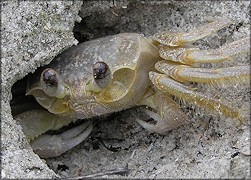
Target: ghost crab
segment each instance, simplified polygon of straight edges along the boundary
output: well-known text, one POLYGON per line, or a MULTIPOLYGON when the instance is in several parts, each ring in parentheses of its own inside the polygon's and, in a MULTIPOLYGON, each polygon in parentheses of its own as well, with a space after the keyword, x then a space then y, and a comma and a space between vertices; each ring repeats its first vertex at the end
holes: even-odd
POLYGON ((205 37, 232 23, 229 19, 222 18, 187 33, 162 32, 154 35, 147 39, 143 35, 132 33, 125 33, 106 37, 82 43, 69 49, 57 57, 48 65, 30 76, 27 88, 27 95, 33 95, 39 104, 49 111, 39 110, 32 110, 21 114, 17 116, 33 149, 42 158, 58 156, 80 143, 89 135, 92 129, 92 123, 88 121, 63 133, 56 135, 49 135, 43 134, 49 130, 56 130, 78 119, 86 119, 107 114, 136 106, 146 106, 143 110, 149 117, 155 120, 155 124, 149 123, 141 119, 137 118, 138 123, 148 130, 156 133, 165 134, 170 130, 179 126, 186 120, 186 116, 175 101, 170 98, 174 96, 217 111, 227 116, 239 119, 239 110, 231 105, 197 91, 182 84, 186 81, 204 83, 223 83, 234 80, 241 81, 250 78, 249 66, 243 66, 215 69, 196 68, 191 65, 197 63, 207 63, 218 62, 250 49, 250 38, 245 38, 213 50, 200 50, 185 44, 205 37))

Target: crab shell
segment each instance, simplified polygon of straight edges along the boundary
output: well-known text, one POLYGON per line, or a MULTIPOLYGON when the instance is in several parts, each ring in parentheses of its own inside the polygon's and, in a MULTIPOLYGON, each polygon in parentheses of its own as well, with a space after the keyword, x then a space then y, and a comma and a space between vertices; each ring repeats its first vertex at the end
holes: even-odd
POLYGON ((154 65, 160 58, 158 54, 158 48, 142 35, 131 33, 124 33, 122 34, 114 35, 82 43, 77 46, 72 47, 55 58, 52 63, 32 75, 29 79, 27 89, 27 95, 33 95, 39 103, 51 113, 69 117, 75 117, 81 119, 89 118, 122 110, 134 106, 137 102, 144 94, 151 83, 149 79, 148 72, 154 69, 154 65), (43 92, 40 81, 40 75, 43 70, 48 67, 54 69, 59 75, 59 82, 60 86, 64 87, 65 91, 60 97, 56 96, 50 96, 43 92), (94 79, 93 74, 93 65, 98 62, 105 62, 110 68, 112 79, 108 87, 100 91, 94 91, 95 87, 92 87, 94 79))

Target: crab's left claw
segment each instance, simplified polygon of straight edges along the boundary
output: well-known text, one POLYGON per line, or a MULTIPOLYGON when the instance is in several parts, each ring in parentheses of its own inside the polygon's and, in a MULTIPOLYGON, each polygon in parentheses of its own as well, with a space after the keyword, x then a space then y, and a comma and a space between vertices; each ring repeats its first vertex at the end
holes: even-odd
POLYGON ((86 139, 91 132, 93 127, 91 123, 89 122, 83 124, 66 131, 58 135, 41 135, 30 144, 33 149, 33 151, 37 154, 42 158, 45 158, 59 156, 63 153, 71 149, 75 146, 82 142, 85 138, 86 139))
POLYGON ((68 124, 77 120, 76 118, 64 117, 49 113, 48 111, 42 110, 30 110, 32 111, 27 111, 15 116, 15 118, 22 127, 23 131, 35 153, 36 153, 42 158, 53 157, 58 156, 72 148, 80 143, 85 140, 92 130, 92 126, 91 122, 85 122, 85 123, 70 129, 60 134, 54 135, 48 135, 44 133, 50 130, 57 130, 68 124))

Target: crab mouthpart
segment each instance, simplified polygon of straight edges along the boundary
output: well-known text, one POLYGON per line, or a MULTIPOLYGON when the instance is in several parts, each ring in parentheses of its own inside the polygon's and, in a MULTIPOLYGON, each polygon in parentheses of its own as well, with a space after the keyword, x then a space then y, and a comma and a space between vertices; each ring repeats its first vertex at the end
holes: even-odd
POLYGON ((39 89, 35 89, 30 92, 29 91, 29 95, 33 95, 38 103, 50 112, 54 114, 62 114, 68 112, 66 111, 70 111, 70 107, 69 107, 67 102, 68 102, 67 98, 61 98, 53 97, 49 96, 41 90, 39 89))

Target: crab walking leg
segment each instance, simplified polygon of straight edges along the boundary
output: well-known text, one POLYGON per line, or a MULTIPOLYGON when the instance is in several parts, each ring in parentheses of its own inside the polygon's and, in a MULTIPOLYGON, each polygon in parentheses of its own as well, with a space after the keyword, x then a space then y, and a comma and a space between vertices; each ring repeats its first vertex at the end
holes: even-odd
POLYGON ((36 153, 42 158, 54 157, 59 156, 63 153, 71 149, 80 143, 85 139, 86 139, 91 132, 93 127, 91 123, 89 122, 83 124, 69 130, 61 134, 57 135, 42 135, 33 141, 30 144, 34 151, 36 153))
POLYGON ((138 105, 147 105, 145 106, 150 107, 154 110, 146 109, 148 108, 143 109, 144 114, 145 113, 156 122, 155 124, 149 123, 139 118, 136 118, 137 122, 143 127, 149 131, 161 134, 165 134, 169 131, 179 126, 184 123, 187 118, 183 111, 179 108, 179 105, 175 102, 167 95, 162 92, 157 90, 157 92, 150 95, 146 95, 146 98, 144 98, 140 101, 138 105))
POLYGON ((181 82, 186 81, 198 82, 203 83, 225 83, 226 81, 230 82, 232 81, 237 82, 241 82, 249 79, 250 77, 250 66, 241 66, 222 68, 216 69, 194 68, 190 66, 180 64, 167 61, 160 61, 155 64, 155 68, 160 72, 164 73, 169 76, 176 80, 181 82))
POLYGON ((228 18, 221 18, 207 24, 206 25, 195 29, 187 33, 178 33, 170 32, 166 31, 158 33, 154 35, 150 38, 153 42, 156 41, 162 44, 170 46, 179 46, 185 44, 185 43, 195 41, 203 38, 227 26, 232 23, 230 19, 228 18))
POLYGON ((215 32, 233 23, 232 22, 229 18, 221 18, 219 19, 207 24, 206 25, 195 29, 187 33, 182 34, 180 37, 180 41, 183 42, 190 42, 198 40, 203 38, 214 33, 215 32))
POLYGON ((233 42, 229 44, 223 46, 217 49, 209 50, 199 50, 198 48, 190 47, 179 47, 173 48, 175 47, 162 46, 160 49, 159 53, 161 58, 168 60, 174 61, 175 62, 179 62, 185 64, 204 63, 208 63, 219 62, 226 59, 231 59, 231 57, 236 55, 240 53, 243 53, 250 50, 250 37, 248 37, 233 42))
POLYGON ((250 37, 246 37, 248 38, 241 39, 237 41, 235 41, 220 48, 212 50, 196 50, 188 52, 183 53, 180 57, 180 62, 184 63, 184 64, 203 63, 209 63, 218 62, 222 60, 229 59, 233 56, 250 50, 250 37))
POLYGON ((193 89, 186 86, 168 77, 167 75, 161 74, 154 72, 150 72, 149 74, 149 78, 158 89, 163 90, 179 98, 190 101, 208 108, 211 109, 218 111, 218 112, 230 117, 239 119, 239 109, 232 106, 231 106, 230 102, 229 104, 222 103, 221 100, 202 94, 204 93, 194 91, 193 89))

